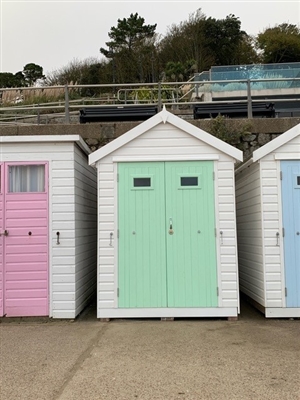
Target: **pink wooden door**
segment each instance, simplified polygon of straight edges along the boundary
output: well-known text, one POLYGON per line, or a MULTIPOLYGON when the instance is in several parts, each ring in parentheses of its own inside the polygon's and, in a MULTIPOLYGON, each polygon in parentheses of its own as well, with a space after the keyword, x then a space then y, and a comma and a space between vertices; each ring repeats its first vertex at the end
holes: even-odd
POLYGON ((4 295, 3 280, 4 282, 3 275, 3 254, 4 256, 3 248, 3 244, 4 236, 2 235, 3 231, 3 200, 4 180, 3 182, 4 171, 3 164, 0 164, 0 317, 4 316, 3 315, 3 299, 4 295))
POLYGON ((7 235, 3 237, 4 243, 4 315, 9 316, 49 316, 48 305, 48 199, 47 164, 43 163, 36 164, 30 163, 5 163, 5 199, 4 222, 7 235))

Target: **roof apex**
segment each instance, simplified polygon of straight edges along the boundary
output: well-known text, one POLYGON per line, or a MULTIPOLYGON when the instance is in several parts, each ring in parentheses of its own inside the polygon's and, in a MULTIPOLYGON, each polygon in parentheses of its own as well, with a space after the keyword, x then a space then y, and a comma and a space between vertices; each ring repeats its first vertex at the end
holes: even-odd
POLYGON ((222 152, 232 157, 237 160, 242 161, 243 159, 243 153, 239 150, 223 141, 210 134, 177 116, 166 110, 165 104, 162 110, 158 113, 122 135, 106 145, 89 155, 89 165, 94 164, 103 158, 151 129, 161 123, 169 123, 178 128, 202 141, 203 141, 222 152))

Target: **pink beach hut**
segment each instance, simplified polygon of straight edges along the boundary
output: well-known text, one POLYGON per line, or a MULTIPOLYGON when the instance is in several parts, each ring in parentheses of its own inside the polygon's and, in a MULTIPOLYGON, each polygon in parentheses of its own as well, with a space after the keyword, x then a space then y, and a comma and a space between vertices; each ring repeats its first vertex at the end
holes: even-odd
POLYGON ((97 200, 96 175, 93 168, 89 167, 87 157, 90 152, 87 146, 79 135, 66 135, 62 136, 5 136, 0 139, 0 316, 14 317, 37 316, 47 316, 55 318, 75 318, 88 303, 96 289, 96 208, 97 200))

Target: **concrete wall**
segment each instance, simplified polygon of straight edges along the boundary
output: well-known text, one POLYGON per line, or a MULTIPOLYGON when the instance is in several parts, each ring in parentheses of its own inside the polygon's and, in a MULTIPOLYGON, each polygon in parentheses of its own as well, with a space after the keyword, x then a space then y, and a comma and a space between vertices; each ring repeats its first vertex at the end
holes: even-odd
MULTIPOLYGON (((4 126, 0 126, 0 136, 15 135, 52 135, 77 134, 81 135, 93 152, 108 142, 128 131, 139 124, 141 122, 111 122, 109 123, 73 124, 24 125, 4 126)), ((227 142, 240 149, 244 152, 244 158, 248 158, 254 150, 267 143, 279 135, 300 123, 300 118, 266 118, 244 119, 226 119, 225 123, 227 130, 242 131, 244 126, 249 123, 250 127, 248 130, 251 134, 242 136, 238 141, 232 142, 227 142)), ((206 120, 189 120, 190 123, 212 134, 212 120, 208 119, 206 120)), ((180 116, 181 112, 175 112, 180 116)))

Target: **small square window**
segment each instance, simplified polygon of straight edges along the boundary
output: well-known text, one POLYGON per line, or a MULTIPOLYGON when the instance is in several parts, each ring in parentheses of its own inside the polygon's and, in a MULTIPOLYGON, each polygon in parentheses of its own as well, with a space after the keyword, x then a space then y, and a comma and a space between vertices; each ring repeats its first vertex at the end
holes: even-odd
POLYGON ((17 166, 9 166, 9 192, 14 193, 45 192, 45 165, 19 165, 17 166))
POLYGON ((198 176, 194 177, 190 176, 192 177, 181 177, 181 186, 198 186, 198 176))
POLYGON ((151 187, 151 178, 149 177, 142 177, 140 178, 133 178, 133 186, 136 187, 151 187))
POLYGON ((300 187, 300 176, 297 176, 297 185, 299 185, 300 187))

